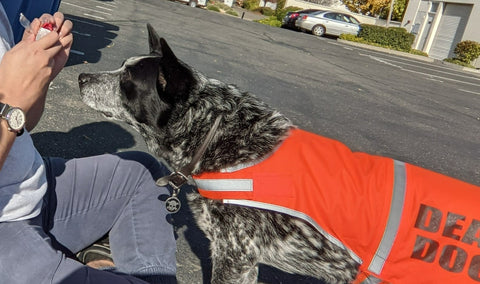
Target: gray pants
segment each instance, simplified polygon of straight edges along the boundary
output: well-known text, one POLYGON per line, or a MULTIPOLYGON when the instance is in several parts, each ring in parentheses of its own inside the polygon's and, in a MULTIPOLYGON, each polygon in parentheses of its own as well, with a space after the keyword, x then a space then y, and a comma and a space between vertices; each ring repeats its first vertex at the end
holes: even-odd
POLYGON ((175 257, 176 245, 172 226, 168 221, 168 217, 163 200, 169 194, 166 188, 156 186, 154 180, 159 177, 168 174, 168 170, 151 156, 141 152, 127 152, 114 155, 104 155, 86 158, 67 160, 56 158, 49 158, 45 160, 47 168, 48 191, 45 197, 41 215, 31 220, 0 223, 0 283, 66 283, 70 284, 99 283, 175 283, 176 263, 175 257), (112 255, 117 268, 112 271, 103 271, 90 268, 67 256, 71 255, 85 248, 109 232, 112 255))

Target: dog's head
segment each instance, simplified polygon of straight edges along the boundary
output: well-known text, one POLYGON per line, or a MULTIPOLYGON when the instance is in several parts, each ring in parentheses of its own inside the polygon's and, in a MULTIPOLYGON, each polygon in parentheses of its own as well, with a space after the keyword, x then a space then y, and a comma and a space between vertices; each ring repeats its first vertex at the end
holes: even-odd
POLYGON ((194 77, 194 73, 189 67, 178 60, 164 39, 159 37, 153 28, 147 24, 150 49, 150 54, 132 57, 124 61, 119 69, 112 71, 87 74, 83 73, 79 75, 79 85, 83 101, 89 106, 108 117, 127 122, 140 130, 142 126, 161 126, 168 123, 168 116, 174 105, 186 100, 199 79, 194 77))
POLYGON ((208 78, 178 59, 163 38, 160 38, 151 26, 147 24, 150 54, 132 57, 126 60, 118 70, 91 74, 80 74, 79 83, 82 99, 87 105, 109 117, 129 123, 142 134, 149 148, 154 154, 167 160, 172 166, 177 168, 188 163, 204 139, 216 118, 221 116, 222 120, 211 145, 200 162, 201 166, 197 171, 210 170, 256 158, 270 151, 278 142, 279 137, 285 134, 291 124, 287 119, 250 94, 240 92, 236 87, 208 78))

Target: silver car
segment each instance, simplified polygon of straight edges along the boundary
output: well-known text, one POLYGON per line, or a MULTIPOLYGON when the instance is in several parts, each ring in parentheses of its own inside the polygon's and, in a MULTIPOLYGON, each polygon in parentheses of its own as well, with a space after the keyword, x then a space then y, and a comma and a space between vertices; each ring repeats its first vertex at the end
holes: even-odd
POLYGON ((295 23, 296 27, 304 31, 309 31, 313 34, 317 36, 322 36, 325 34, 338 36, 341 34, 352 34, 357 35, 360 29, 360 22, 352 16, 342 13, 330 11, 321 11, 317 12, 309 13, 299 15, 295 23))

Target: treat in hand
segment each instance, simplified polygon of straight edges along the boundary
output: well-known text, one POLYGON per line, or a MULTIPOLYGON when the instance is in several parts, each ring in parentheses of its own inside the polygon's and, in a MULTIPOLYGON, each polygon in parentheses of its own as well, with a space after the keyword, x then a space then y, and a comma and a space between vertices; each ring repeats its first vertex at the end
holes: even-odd
POLYGON ((39 30, 36 36, 36 40, 38 40, 45 36, 53 30, 53 25, 50 23, 44 23, 39 30))
MULTIPOLYGON (((49 23, 43 23, 36 36, 36 40, 39 40, 53 30, 53 24, 49 23)), ((26 29, 30 28, 30 26, 31 22, 25 17, 23 13, 20 13, 20 17, 19 20, 22 26, 26 29)))

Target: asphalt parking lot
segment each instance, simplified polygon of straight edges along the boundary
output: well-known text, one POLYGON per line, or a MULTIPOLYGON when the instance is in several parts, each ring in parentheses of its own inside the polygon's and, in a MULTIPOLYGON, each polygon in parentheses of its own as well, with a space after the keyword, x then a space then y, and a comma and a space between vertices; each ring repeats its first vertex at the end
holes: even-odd
MULTIPOLYGON (((331 39, 317 38, 310 35, 262 25, 257 23, 164 0, 63 0, 59 9, 74 23, 74 46, 67 66, 51 86, 43 119, 33 133, 35 144, 42 154, 70 158, 129 150, 149 151, 140 136, 127 125, 107 120, 80 102, 77 80, 79 73, 117 69, 127 57, 148 52, 146 22, 150 22, 167 41, 179 58, 211 77, 232 83, 255 94, 290 117, 300 127, 344 142, 354 150, 388 156, 425 167, 475 184, 480 185, 480 168, 478 161, 480 154, 480 75, 466 72, 447 66, 345 44, 331 39)), ((184 209, 174 217, 178 244, 178 278, 180 283, 209 283, 208 242, 196 228, 188 211, 184 209)), ((284 274, 269 268, 262 268, 260 278, 262 283, 320 283, 312 279, 284 274)))

